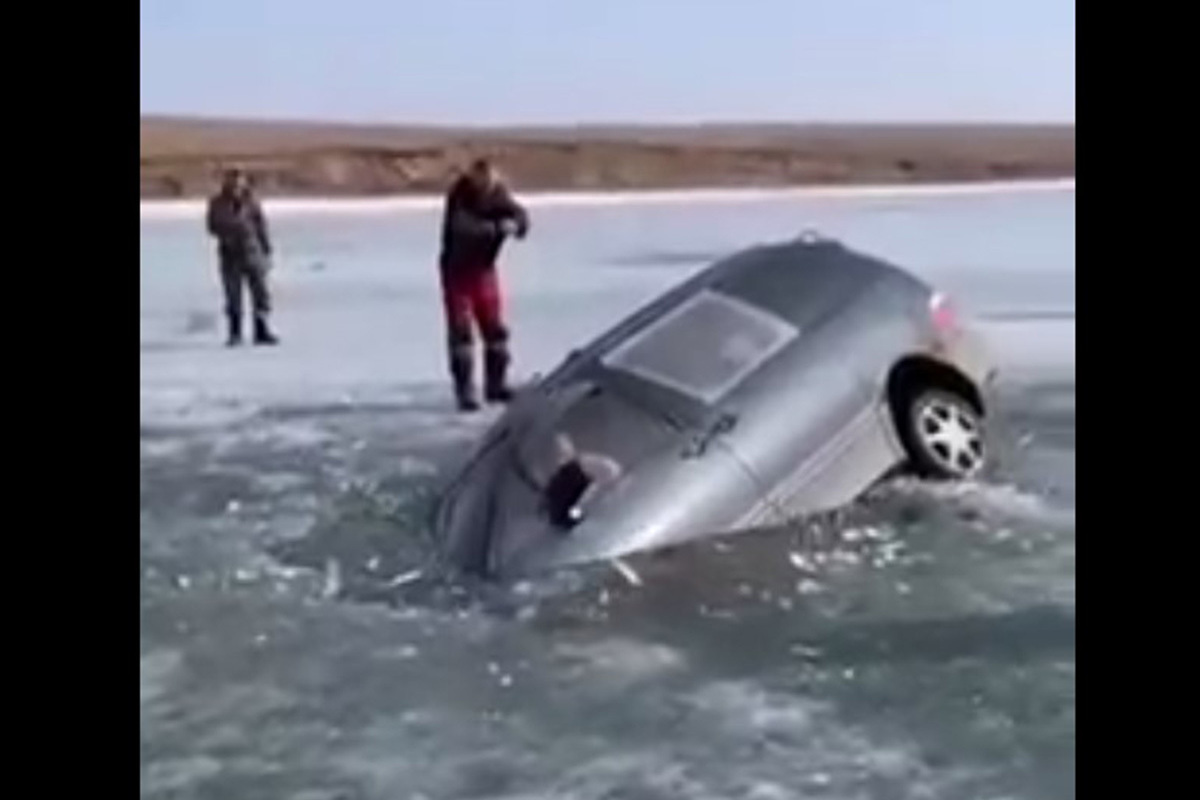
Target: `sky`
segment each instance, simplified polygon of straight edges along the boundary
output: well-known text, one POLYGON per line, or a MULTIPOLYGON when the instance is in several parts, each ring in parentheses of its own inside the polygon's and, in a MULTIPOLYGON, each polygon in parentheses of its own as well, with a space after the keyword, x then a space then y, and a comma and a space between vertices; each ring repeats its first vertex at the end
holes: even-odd
POLYGON ((906 121, 1075 121, 1075 0, 141 0, 141 108, 143 113, 346 121, 491 125, 602 122, 789 121, 809 122, 906 121))

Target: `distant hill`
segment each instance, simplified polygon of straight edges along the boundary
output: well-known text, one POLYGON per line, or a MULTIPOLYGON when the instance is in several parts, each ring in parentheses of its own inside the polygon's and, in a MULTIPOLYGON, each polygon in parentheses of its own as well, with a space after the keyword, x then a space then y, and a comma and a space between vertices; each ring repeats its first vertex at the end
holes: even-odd
POLYGON ((236 165, 252 171, 264 196, 359 196, 439 192, 461 164, 476 155, 491 155, 519 189, 557 190, 649 189, 968 181, 1069 177, 1075 173, 1075 130, 1073 125, 846 125, 722 124, 675 126, 595 125, 572 127, 468 128, 373 126, 145 117, 141 121, 141 194, 143 198, 195 197, 209 193, 221 168, 236 165))

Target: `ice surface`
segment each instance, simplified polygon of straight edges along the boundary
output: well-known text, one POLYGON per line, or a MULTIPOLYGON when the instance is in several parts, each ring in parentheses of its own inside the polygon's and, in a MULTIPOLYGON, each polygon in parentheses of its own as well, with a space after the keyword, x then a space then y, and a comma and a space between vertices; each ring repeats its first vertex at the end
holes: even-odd
POLYGON ((535 198, 533 238, 507 249, 503 266, 520 373, 540 371, 635 307, 727 251, 816 228, 894 260, 930 279, 984 319, 1008 379, 998 406, 999 475, 985 484, 945 488, 900 482, 826 520, 765 535, 736 537, 581 574, 571 571, 506 589, 440 582, 427 571, 427 491, 442 457, 476 434, 481 422, 451 412, 443 374, 443 337, 435 276, 436 202, 429 200, 271 206, 280 255, 276 276, 280 349, 223 349, 216 270, 194 204, 143 209, 141 268, 142 464, 141 664, 142 798, 556 798, 673 797, 766 800, 795 797, 1074 797, 1074 194, 1071 186, 870 191, 854 190, 535 198))
MULTIPOLYGON (((1002 366, 1013 371, 1074 369, 1074 186, 1054 184, 998 190, 995 186, 891 191, 871 190, 693 193, 642 196, 546 198, 534 203, 533 236, 505 249, 502 266, 518 373, 543 371, 630 311, 719 256, 757 242, 787 238, 811 227, 899 263, 948 291, 970 311, 982 317, 1002 366)), ((315 203, 283 208, 273 223, 279 254, 273 275, 281 348, 223 350, 220 295, 212 251, 191 205, 143 206, 141 266, 141 406, 143 422, 220 422, 246 415, 265 406, 414 402, 414 392, 424 392, 432 412, 445 400, 435 388, 444 383, 444 338, 435 268, 437 203, 421 199, 345 206, 315 203)))

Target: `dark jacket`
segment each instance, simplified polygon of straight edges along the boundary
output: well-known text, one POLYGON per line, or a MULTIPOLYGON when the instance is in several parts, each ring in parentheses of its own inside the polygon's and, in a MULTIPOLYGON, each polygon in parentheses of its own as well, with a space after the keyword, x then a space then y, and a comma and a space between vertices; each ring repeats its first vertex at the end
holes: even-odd
POLYGON ((513 197, 505 186, 498 184, 489 192, 480 192, 467 178, 462 177, 455 182, 446 196, 442 228, 440 264, 443 269, 453 271, 489 268, 494 265, 506 237, 501 228, 501 223, 509 219, 517 224, 519 234, 524 235, 530 225, 527 212, 513 197))
POLYGON ((217 239, 219 253, 222 260, 256 263, 271 255, 272 248, 265 216, 258 201, 252 196, 241 197, 222 191, 210 199, 207 214, 207 227, 210 234, 217 239))

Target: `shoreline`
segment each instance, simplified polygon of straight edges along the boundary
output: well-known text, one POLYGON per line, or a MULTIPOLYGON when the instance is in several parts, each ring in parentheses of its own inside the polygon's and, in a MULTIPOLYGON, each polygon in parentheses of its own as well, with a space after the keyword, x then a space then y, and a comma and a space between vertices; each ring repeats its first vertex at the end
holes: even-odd
MULTIPOLYGON (((790 187, 724 187, 656 190, 517 191, 523 203, 532 208, 595 207, 627 205, 659 205, 709 203, 747 203, 786 200, 828 200, 878 198, 936 197, 970 195, 1069 192, 1075 191, 1075 177, 1000 181, 937 182, 905 184, 811 185, 790 187)), ((440 194, 404 194, 388 196, 307 198, 265 197, 262 202, 267 213, 277 217, 314 216, 364 216, 430 212, 439 209, 443 200, 440 194)), ((191 220, 202 218, 206 203, 202 198, 181 199, 141 199, 140 220, 145 221, 191 220)))
POLYGON ((492 158, 522 194, 569 195, 624 192, 646 196, 669 192, 791 190, 802 187, 920 186, 972 182, 1042 181, 1075 177, 1075 132, 1073 124, 1007 124, 771 123, 741 122, 668 125, 568 125, 553 127, 471 128, 193 119, 142 116, 140 136, 140 200, 204 200, 222 170, 235 165, 251 173, 263 197, 296 200, 394 201, 398 196, 411 197, 419 206, 430 195, 440 195, 471 158, 492 158))

